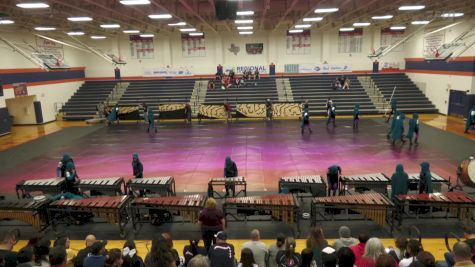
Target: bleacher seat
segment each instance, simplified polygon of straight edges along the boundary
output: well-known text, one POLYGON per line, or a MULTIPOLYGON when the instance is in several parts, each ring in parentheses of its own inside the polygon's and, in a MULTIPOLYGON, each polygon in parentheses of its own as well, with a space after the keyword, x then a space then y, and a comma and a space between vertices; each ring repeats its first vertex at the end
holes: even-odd
POLYGON ((386 100, 389 101, 395 85, 396 89, 393 97, 397 102, 397 106, 398 110, 408 113, 414 112, 425 113, 437 113, 438 111, 428 98, 424 94, 409 78, 405 73, 396 73, 392 74, 387 74, 373 75, 371 76, 375 83, 386 100))
POLYGON ((105 101, 117 83, 114 81, 86 81, 76 92, 68 101, 61 110, 64 114, 63 118, 66 120, 85 120, 93 118, 96 114, 97 105, 105 101))
POLYGON ((304 102, 307 99, 309 102, 310 115, 322 115, 326 114, 326 100, 330 97, 337 108, 337 114, 352 114, 355 104, 360 104, 360 112, 364 114, 373 114, 377 113, 376 108, 356 77, 353 75, 346 75, 346 77, 350 79, 351 85, 349 90, 333 90, 332 85, 336 78, 341 76, 333 75, 322 75, 320 76, 295 76, 289 77, 293 93, 294 101, 304 102))

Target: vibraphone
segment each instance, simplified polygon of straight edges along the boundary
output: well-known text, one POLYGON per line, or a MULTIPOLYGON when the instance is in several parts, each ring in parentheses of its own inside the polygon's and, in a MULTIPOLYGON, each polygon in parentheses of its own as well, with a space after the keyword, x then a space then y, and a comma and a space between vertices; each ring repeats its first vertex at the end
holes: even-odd
MULTIPOLYGON (((442 191, 441 190, 442 185, 444 184, 448 186, 450 185, 449 181, 445 179, 439 175, 433 172, 431 172, 432 179, 432 183, 433 191, 438 192, 442 191)), ((409 186, 410 190, 417 190, 417 188, 419 181, 419 173, 410 173, 409 175, 408 173, 410 185, 409 186)))
POLYGON ((132 199, 128 196, 99 196, 99 197, 80 199, 66 199, 58 200, 50 204, 48 210, 48 214, 49 220, 55 229, 57 223, 75 219, 74 215, 92 214, 95 217, 101 218, 112 224, 118 224, 121 236, 124 236, 123 226, 128 222, 128 211, 127 213, 128 202, 132 199))
POLYGON ((396 196, 395 201, 396 208, 393 216, 393 220, 397 220, 399 225, 401 225, 404 217, 414 217, 419 218, 421 213, 429 213, 429 217, 434 217, 434 212, 441 211, 443 212, 442 217, 448 218, 450 214, 463 221, 472 221, 474 218, 472 213, 475 206, 475 198, 472 197, 463 192, 457 191, 453 192, 449 192, 428 194, 418 194, 402 195, 396 196))
POLYGON ((218 192, 214 190, 214 186, 233 186, 238 187, 238 186, 242 189, 239 191, 237 191, 233 197, 235 197, 242 193, 246 196, 247 196, 247 184, 244 176, 238 176, 237 177, 217 178, 213 178, 209 180, 208 185, 208 196, 211 197, 218 198, 216 199, 224 198, 224 195, 223 195, 218 192))
MULTIPOLYGON (((296 197, 291 194, 280 194, 278 195, 270 195, 246 197, 228 198, 225 201, 223 205, 223 211, 226 217, 231 217, 236 221, 247 221, 249 216, 258 215, 270 215, 272 220, 281 221, 292 226, 299 232, 300 205, 296 197)), ((226 218, 226 223, 229 221, 226 218)))
POLYGON ((31 225, 38 230, 40 230, 48 226, 48 217, 47 210, 48 204, 52 201, 44 196, 43 198, 37 200, 31 199, 5 200, 0 201, 0 220, 9 219, 17 220, 22 221, 31 225))
POLYGON ((198 222, 199 215, 205 204, 206 199, 205 195, 195 194, 196 195, 179 196, 151 197, 153 198, 143 197, 137 198, 132 201, 130 207, 130 213, 132 217, 132 221, 135 229, 138 223, 149 222, 156 223, 169 222, 173 222, 173 216, 180 216, 183 222, 187 221, 193 223, 198 222))
POLYGON ((132 192, 140 190, 144 190, 146 195, 149 192, 159 194, 162 196, 176 196, 175 189, 175 184, 174 177, 170 176, 165 176, 163 177, 136 178, 132 179, 127 182, 127 187, 129 192, 132 192))
POLYGON ((26 180, 22 181, 16 185, 17 198, 23 197, 21 198, 31 197, 31 192, 41 192, 44 194, 48 194, 55 195, 61 193, 63 184, 64 182, 64 178, 51 178, 47 179, 26 180))
POLYGON ((280 177, 279 182, 279 193, 286 190, 291 193, 308 193, 315 197, 320 196, 326 196, 326 192, 327 188, 326 184, 322 177, 318 175, 311 176, 294 176, 280 177))
POLYGON ((126 194, 126 188, 124 178, 120 177, 112 177, 108 178, 93 178, 81 179, 77 186, 84 195, 85 192, 89 192, 89 195, 102 195, 100 194, 106 195, 113 196, 126 194))
POLYGON ((322 197, 314 198, 311 205, 311 211, 312 225, 316 225, 318 221, 325 220, 340 220, 338 219, 347 220, 352 219, 349 214, 349 210, 356 212, 384 227, 389 223, 390 223, 388 210, 393 207, 393 204, 387 197, 380 193, 369 193, 365 194, 322 197), (342 216, 338 216, 338 214, 342 209, 346 211, 342 216))
POLYGON ((371 190, 380 193, 387 194, 387 188, 390 183, 390 179, 382 173, 374 173, 370 174, 345 176, 341 176, 341 185, 340 190, 344 195, 350 188, 354 188, 358 192, 363 191, 367 191, 371 190))

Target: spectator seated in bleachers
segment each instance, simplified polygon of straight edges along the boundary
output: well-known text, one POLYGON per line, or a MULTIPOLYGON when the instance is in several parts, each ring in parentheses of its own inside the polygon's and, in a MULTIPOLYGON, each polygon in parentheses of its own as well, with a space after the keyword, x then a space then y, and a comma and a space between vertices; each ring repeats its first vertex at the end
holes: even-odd
POLYGON ((336 78, 334 82, 333 81, 332 86, 333 90, 337 90, 341 89, 342 86, 338 78, 336 78))
POLYGON ((358 242, 357 238, 351 237, 351 231, 349 227, 345 226, 341 226, 339 229, 339 239, 335 240, 332 246, 338 252, 340 248, 345 247, 350 247, 355 246, 358 242))
POLYGON ((409 267, 409 266, 412 262, 416 261, 416 256, 423 250, 419 241, 414 239, 411 239, 408 241, 407 248, 408 257, 405 258, 400 260, 399 265, 401 267, 409 267))
POLYGON ((34 261, 34 266, 49 267, 50 265, 49 261, 49 257, 51 242, 47 238, 43 238, 33 247, 34 261))
MULTIPOLYGON (((49 256, 49 265, 52 267, 62 267, 66 266, 67 262, 67 253, 65 248, 61 246, 55 246, 51 251, 51 252, 49 256)), ((31 265, 34 266, 36 265, 31 265)))
POLYGON ((61 246, 59 247, 64 247, 64 248, 66 251, 67 259, 67 263, 74 261, 72 260, 77 256, 76 251, 75 251, 70 248, 70 240, 68 237, 64 236, 59 236, 54 242, 53 246, 56 247, 61 246))
POLYGON ((356 259, 355 260, 355 255, 353 251, 353 250, 348 247, 343 247, 337 251, 337 263, 339 267, 353 267, 355 263, 356 259))
POLYGON ((453 252, 452 250, 453 258, 455 263, 454 267, 460 267, 464 266, 467 267, 471 267, 475 266, 475 264, 473 264, 473 256, 470 245, 463 241, 458 241, 453 247, 453 252))
POLYGON ((106 258, 104 266, 107 267, 122 267, 123 261, 122 253, 121 253, 120 249, 114 248, 110 250, 109 250, 107 255, 106 258))
POLYGON ((344 91, 345 89, 348 90, 350 89, 350 79, 346 78, 345 77, 344 82, 342 88, 344 91))
POLYGON ((153 267, 157 266, 170 267, 176 267, 176 259, 173 253, 168 246, 167 242, 161 234, 157 234, 152 241, 151 251, 146 255, 144 262, 146 267, 153 267))
POLYGON ((226 242, 227 238, 227 232, 221 231, 215 235, 216 239, 216 244, 210 247, 209 252, 209 256, 211 264, 209 265, 212 267, 220 267, 235 266, 236 261, 235 258, 235 250, 233 245, 226 242))
POLYGON ((391 256, 386 254, 381 254, 376 260, 376 267, 396 267, 398 266, 396 261, 391 256))
POLYGON ((242 247, 243 247, 243 252, 246 248, 251 250, 252 252, 255 263, 258 267, 265 267, 266 265, 266 260, 268 256, 269 253, 268 248, 266 244, 260 241, 260 234, 259 230, 255 229, 251 231, 251 241, 244 243, 242 247))
POLYGON ((215 85, 214 80, 210 80, 208 81, 207 90, 213 90, 215 89, 215 85))
MULTIPOLYGON (((419 262, 425 266, 423 267, 435 267, 436 265, 435 257, 429 252, 425 251, 421 251, 416 257, 417 262, 419 262)), ((412 265, 411 263, 410 267, 412 265)))
POLYGON ((209 255, 205 247, 203 247, 199 246, 199 239, 195 240, 189 240, 190 244, 190 245, 185 246, 183 250, 183 255, 185 259, 185 266, 189 266, 188 265, 192 259, 200 255, 205 256, 209 255))
POLYGON ((260 78, 260 74, 257 68, 254 73, 253 78, 255 80, 259 80, 260 78))
POLYGON ((125 242, 123 248, 122 252, 123 260, 122 266, 125 267, 143 267, 144 265, 143 259, 139 256, 137 255, 138 253, 136 247, 135 242, 131 240, 125 242))
POLYGON ((300 266, 303 267, 315 267, 317 266, 315 261, 313 258, 313 253, 311 249, 310 248, 306 248, 302 250, 301 255, 301 259, 302 261, 300 266))
POLYGON ((12 251, 12 250, 14 246, 18 241, 19 236, 20 234, 18 230, 16 229, 12 229, 14 230, 2 230, 0 233, 0 265, 3 266, 8 267, 12 267, 16 266, 17 262, 17 253, 13 252, 12 251))
POLYGON ((365 251, 362 258, 354 264, 359 267, 375 267, 376 265, 376 261, 380 255, 386 254, 385 251, 384 246, 382 242, 379 238, 374 238, 374 237, 369 239, 366 243, 365 247, 365 251))
POLYGON ((223 75, 222 73, 218 73, 218 71, 215 75, 215 79, 216 81, 220 81, 222 79, 223 75))
MULTIPOLYGON (((475 264, 475 229, 469 226, 464 226, 463 232, 464 238, 464 242, 468 244, 471 250, 472 258, 472 262, 474 262, 475 264)), ((448 267, 453 267, 455 264, 455 260, 452 253, 448 252, 447 251, 444 255, 445 259, 446 262, 448 267)))
POLYGON ((91 267, 104 266, 106 260, 107 252, 105 248, 106 243, 101 241, 96 241, 91 247, 90 253, 84 258, 83 265, 85 267, 91 267))
POLYGON ((209 267, 209 261, 208 257, 202 255, 198 255, 196 256, 190 260, 190 262, 185 266, 188 267, 209 267))
POLYGON ((398 264, 402 259, 403 259, 407 257, 408 255, 406 251, 408 239, 404 237, 398 237, 395 241, 396 248, 390 247, 388 247, 388 254, 392 256, 398 264))
POLYGON ((78 251, 78 252, 73 262, 74 266, 77 267, 82 267, 83 265, 84 259, 89 255, 87 254, 91 253, 92 246, 96 241, 96 237, 93 235, 87 235, 85 239, 85 248, 78 251))
POLYGON ((351 248, 353 252, 355 257, 355 261, 359 261, 363 255, 364 253, 366 242, 368 241, 369 237, 367 234, 360 234, 358 237, 358 241, 360 242, 352 247, 351 248))
POLYGON ((322 254, 322 250, 327 247, 329 246, 327 241, 326 241, 324 236, 323 229, 321 228, 315 228, 311 231, 310 235, 307 240, 307 246, 311 249, 313 253, 313 257, 318 267, 322 267, 323 265, 322 254))
MULTIPOLYGON (((285 235, 284 235, 281 233, 277 234, 276 243, 272 244, 269 248, 268 258, 267 261, 268 263, 268 267, 277 267, 276 257, 279 251, 284 251, 285 249, 285 235)), ((312 256, 313 258, 313 253, 312 256)))

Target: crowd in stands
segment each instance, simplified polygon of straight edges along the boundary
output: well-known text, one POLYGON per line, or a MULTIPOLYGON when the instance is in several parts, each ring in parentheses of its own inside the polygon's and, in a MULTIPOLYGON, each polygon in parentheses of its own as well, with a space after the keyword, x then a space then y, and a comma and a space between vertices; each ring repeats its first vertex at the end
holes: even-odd
POLYGON ((342 77, 337 77, 333 83, 332 82, 332 86, 333 90, 349 90, 350 88, 350 79, 344 76, 340 76, 342 77))
POLYGON ((234 245, 228 242, 227 232, 220 230, 212 238, 212 244, 206 243, 206 247, 200 246, 200 240, 190 240, 190 244, 184 247, 182 257, 174 247, 171 235, 167 233, 158 234, 153 238, 150 250, 143 260, 139 255, 134 241, 127 240, 121 248, 113 248, 106 250, 107 242, 99 240, 93 235, 88 235, 85 240, 84 247, 76 252, 70 249, 68 237, 63 236, 59 237, 53 242, 39 235, 30 239, 26 245, 17 252, 12 251, 14 246, 17 242, 20 234, 18 230, 1 231, 0 256, 0 266, 11 267, 15 266, 28 267, 40 266, 45 267, 61 267, 65 266, 84 267, 219 267, 353 267, 434 267, 438 266, 473 267, 473 255, 474 232, 469 229, 465 230, 466 240, 455 243, 452 251, 445 254, 447 262, 436 263, 434 256, 429 252, 424 250, 419 240, 400 237, 395 240, 396 248, 385 247, 379 238, 361 234, 356 238, 352 237, 350 228, 342 225, 339 230, 339 238, 330 245, 325 238, 323 228, 312 228, 306 242, 306 246, 299 254, 296 249, 296 242, 294 238, 278 234, 275 243, 268 246, 260 240, 260 231, 255 229, 250 232, 250 241, 243 243, 240 259, 236 259, 234 245))
POLYGON ((208 90, 212 90, 216 89, 216 81, 220 81, 221 89, 225 90, 231 87, 235 86, 236 88, 245 87, 246 85, 246 81, 255 80, 260 80, 260 74, 257 69, 253 72, 249 71, 244 71, 240 76, 235 74, 234 70, 229 70, 228 74, 217 72, 214 79, 209 80, 207 88, 208 90))

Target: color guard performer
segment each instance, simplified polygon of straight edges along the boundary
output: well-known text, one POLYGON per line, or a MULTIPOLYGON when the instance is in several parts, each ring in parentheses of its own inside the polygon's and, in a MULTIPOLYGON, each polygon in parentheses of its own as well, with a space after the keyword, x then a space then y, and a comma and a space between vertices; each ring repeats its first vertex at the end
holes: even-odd
POLYGON ((327 175, 328 192, 328 196, 332 195, 335 196, 338 189, 339 189, 339 185, 341 173, 342 171, 340 166, 336 165, 333 165, 328 168, 327 175))
POLYGON ((409 120, 409 127, 407 137, 409 140, 411 146, 413 143, 413 139, 414 137, 414 142, 416 146, 418 145, 419 129, 419 125, 418 114, 416 113, 414 113, 412 118, 413 119, 409 120))

